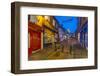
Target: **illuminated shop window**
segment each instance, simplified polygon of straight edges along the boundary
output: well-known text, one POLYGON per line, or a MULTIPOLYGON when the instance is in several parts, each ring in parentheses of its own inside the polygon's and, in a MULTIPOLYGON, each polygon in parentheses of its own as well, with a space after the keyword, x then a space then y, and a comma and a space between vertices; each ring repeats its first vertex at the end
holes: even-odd
POLYGON ((55 26, 55 23, 56 25, 54 18, 53 20, 53 26, 55 26))
POLYGON ((30 33, 28 33, 28 48, 30 48, 30 33))

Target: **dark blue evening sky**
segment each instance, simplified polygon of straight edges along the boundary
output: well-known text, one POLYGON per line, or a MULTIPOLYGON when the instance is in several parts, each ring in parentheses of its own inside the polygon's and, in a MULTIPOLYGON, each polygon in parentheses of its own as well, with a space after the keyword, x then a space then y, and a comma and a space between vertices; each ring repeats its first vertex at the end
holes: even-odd
POLYGON ((70 33, 74 33, 76 31, 78 23, 78 17, 68 16, 55 16, 56 20, 59 22, 60 26, 61 26, 65 29, 70 31, 70 33))

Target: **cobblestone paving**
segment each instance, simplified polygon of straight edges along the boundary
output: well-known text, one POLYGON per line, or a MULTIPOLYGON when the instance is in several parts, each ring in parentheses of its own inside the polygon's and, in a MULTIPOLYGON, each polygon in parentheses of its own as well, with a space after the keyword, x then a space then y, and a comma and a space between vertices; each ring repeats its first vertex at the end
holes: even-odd
MULTIPOLYGON (((71 53, 69 49, 66 53, 66 51, 53 51, 55 50, 51 48, 47 48, 49 49, 39 51, 39 52, 34 53, 30 56, 29 60, 44 60, 57 59, 70 59, 83 58, 87 58, 87 54, 88 54, 86 49, 77 49, 71 51, 71 53)), ((68 49, 69 48, 65 48, 64 50, 68 49)))

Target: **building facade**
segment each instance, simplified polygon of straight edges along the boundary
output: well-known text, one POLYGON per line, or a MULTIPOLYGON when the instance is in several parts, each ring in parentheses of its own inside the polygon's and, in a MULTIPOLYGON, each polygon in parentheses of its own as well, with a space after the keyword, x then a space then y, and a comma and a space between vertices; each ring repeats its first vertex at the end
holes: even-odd
POLYGON ((79 17, 79 24, 76 32, 77 38, 77 39, 82 47, 87 48, 88 48, 88 18, 86 17, 79 17))
POLYGON ((46 47, 51 46, 56 42, 55 35, 57 34, 57 30, 55 28, 55 21, 52 16, 44 16, 40 15, 42 16, 29 15, 28 18, 28 45, 29 55, 30 55, 35 52, 39 51, 45 48, 46 47))

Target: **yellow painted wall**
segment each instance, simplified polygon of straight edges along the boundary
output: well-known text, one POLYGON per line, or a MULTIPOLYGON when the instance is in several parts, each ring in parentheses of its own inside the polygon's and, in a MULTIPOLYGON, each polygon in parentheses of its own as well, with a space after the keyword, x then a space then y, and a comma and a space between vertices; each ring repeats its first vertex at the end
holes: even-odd
POLYGON ((42 27, 45 21, 43 16, 36 16, 37 20, 36 24, 42 27))
POLYGON ((47 21, 44 17, 45 16, 36 16, 37 20, 36 24, 42 27, 44 25, 45 25, 50 28, 53 29, 52 25, 53 26, 54 25, 49 24, 51 23, 47 21))
MULTIPOLYGON (((41 27, 44 25, 52 29, 53 29, 53 28, 49 22, 43 17, 45 16, 36 16, 38 21, 35 23, 41 27)), ((50 43, 54 42, 54 32, 50 31, 49 29, 45 29, 45 33, 47 33, 44 35, 48 35, 46 36, 47 38, 46 42, 47 40, 49 44, 50 43)))

